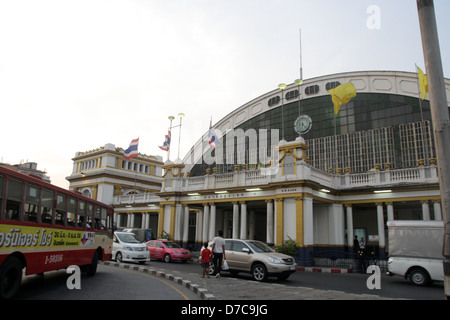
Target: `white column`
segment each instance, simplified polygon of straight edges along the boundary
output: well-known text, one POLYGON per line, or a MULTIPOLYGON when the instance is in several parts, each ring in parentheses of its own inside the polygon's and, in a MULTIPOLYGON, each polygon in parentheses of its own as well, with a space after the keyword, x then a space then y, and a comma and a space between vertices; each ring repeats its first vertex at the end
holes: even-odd
POLYGON ((188 241, 189 222, 189 207, 185 205, 184 210, 183 228, 183 239, 182 237, 183 243, 187 243, 188 241))
POLYGON ((196 220, 196 242, 199 242, 202 246, 203 244, 203 210, 199 210, 197 213, 196 220))
POLYGON ((175 231, 174 240, 177 241, 181 241, 182 239, 182 233, 183 213, 183 208, 181 204, 176 204, 175 219, 175 231))
POLYGON ((423 220, 430 220, 430 218, 429 205, 427 200, 423 200, 425 201, 421 201, 422 205, 423 220))
POLYGON ((247 207, 245 201, 241 202, 241 224, 240 235, 240 239, 246 239, 247 235, 247 207))
POLYGON ((388 221, 393 221, 394 219, 393 203, 392 202, 388 202, 386 203, 387 207, 387 217, 388 221))
POLYGON ((131 215, 130 223, 129 227, 134 228, 135 216, 134 212, 133 214, 132 212, 131 215))
POLYGON ((435 220, 440 221, 442 221, 441 203, 441 201, 439 200, 435 200, 437 201, 433 201, 434 210, 434 214, 435 220))
POLYGON ((216 205, 213 203, 211 203, 210 212, 210 216, 209 239, 211 240, 215 237, 216 233, 216 205))
POLYGON ((274 215, 273 204, 273 200, 266 200, 267 205, 267 225, 266 238, 266 242, 271 244, 274 243, 274 215))
POLYGON ((353 232, 353 220, 352 205, 350 204, 346 204, 345 207, 346 207, 347 227, 347 244, 349 247, 353 247, 353 237, 354 239, 353 232))
POLYGON ((211 240, 213 240, 208 238, 209 222, 209 206, 206 202, 206 204, 204 204, 203 217, 203 231, 202 242, 207 242, 211 240))
POLYGON ((233 202, 233 227, 232 238, 237 239, 239 238, 239 209, 238 202, 233 202))
POLYGON ((303 201, 303 205, 304 225, 303 229, 304 235, 304 245, 306 246, 310 246, 314 244, 314 240, 313 233, 314 229, 313 216, 313 199, 308 197, 304 197, 303 201))
MULTIPOLYGON (((385 233, 384 224, 383 207, 383 203, 376 203, 377 207, 377 214, 378 230, 379 242, 379 246, 380 248, 385 247, 385 233)), ((365 239, 366 243, 368 242, 368 239, 365 239)))
POLYGON ((131 225, 131 215, 132 215, 131 213, 127 213, 127 221, 125 227, 130 227, 131 225))
POLYGON ((147 213, 142 212, 141 215, 142 216, 141 223, 141 228, 144 229, 145 229, 145 224, 147 213))
POLYGON ((344 245, 345 239, 344 241, 345 236, 344 219, 342 204, 332 204, 330 209, 331 209, 329 220, 332 229, 330 234, 331 238, 330 244, 335 245, 344 245))

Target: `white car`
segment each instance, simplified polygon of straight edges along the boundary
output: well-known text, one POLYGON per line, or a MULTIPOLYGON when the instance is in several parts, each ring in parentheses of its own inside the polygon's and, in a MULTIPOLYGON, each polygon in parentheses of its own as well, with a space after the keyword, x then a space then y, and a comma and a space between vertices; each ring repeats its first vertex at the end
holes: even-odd
POLYGON ((112 254, 112 260, 116 260, 118 262, 126 261, 131 262, 138 262, 142 264, 150 260, 150 253, 145 244, 137 240, 134 234, 127 232, 115 232, 114 234, 112 254))

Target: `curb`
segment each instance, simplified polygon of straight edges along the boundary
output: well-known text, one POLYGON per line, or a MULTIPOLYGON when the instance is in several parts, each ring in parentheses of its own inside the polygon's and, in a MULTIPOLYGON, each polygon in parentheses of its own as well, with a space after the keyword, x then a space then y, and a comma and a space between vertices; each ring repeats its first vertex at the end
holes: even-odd
POLYGON ((347 268, 332 268, 304 267, 297 267, 297 271, 309 272, 326 273, 353 273, 353 269, 347 268))
POLYGON ((192 291, 204 300, 218 300, 213 294, 208 293, 208 289, 202 288, 197 284, 191 283, 193 282, 189 280, 185 280, 181 277, 177 277, 169 273, 150 267, 139 266, 121 263, 110 261, 105 261, 101 263, 109 266, 117 267, 129 270, 141 272, 164 278, 187 288, 192 291))

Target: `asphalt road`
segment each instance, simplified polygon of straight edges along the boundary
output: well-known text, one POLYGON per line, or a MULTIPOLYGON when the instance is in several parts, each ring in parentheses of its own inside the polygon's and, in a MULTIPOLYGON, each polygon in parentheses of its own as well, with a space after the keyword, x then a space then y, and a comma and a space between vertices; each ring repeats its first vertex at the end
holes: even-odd
MULTIPOLYGON (((24 300, 119 300, 201 300, 199 296, 190 290, 165 278, 141 272, 99 264, 97 274, 93 277, 81 276, 81 290, 68 290, 66 283, 69 275, 63 270, 46 273, 44 276, 38 275, 27 276, 23 278, 22 286, 15 299, 24 300)), ((270 278, 266 284, 276 290, 281 285, 294 288, 298 287, 322 290, 332 290, 355 294, 377 295, 381 297, 420 300, 442 300, 444 296, 443 283, 435 283, 428 287, 417 287, 400 277, 396 276, 391 277, 383 274, 381 278, 381 289, 369 290, 366 284, 369 274, 334 274, 296 271, 287 281, 280 281, 275 278, 270 278)), ((146 266, 187 279, 202 286, 201 269, 199 263, 166 263, 152 260, 146 266)), ((249 275, 243 273, 233 277, 235 284, 234 289, 246 291, 255 284, 249 275)), ((245 300, 246 292, 237 292, 231 296, 245 300)), ((207 283, 213 284, 216 279, 212 278, 207 283)), ((232 277, 224 272, 224 277, 232 277)))
MULTIPOLYGON (((370 275, 355 273, 341 274, 321 273, 297 271, 293 274, 285 281, 280 281, 275 278, 269 278, 268 283, 279 284, 292 287, 303 287, 322 290, 329 290, 342 291, 347 293, 377 295, 381 297, 420 300, 440 300, 444 299, 444 288, 443 283, 436 282, 427 287, 419 287, 412 285, 409 281, 399 276, 389 276, 385 274, 381 274, 381 289, 375 289, 371 290, 367 288, 367 281, 370 275)), ((190 279, 195 278, 197 274, 200 282, 201 270, 199 263, 166 263, 152 260, 148 265, 153 268, 166 270, 177 276, 183 277, 183 274, 190 274, 190 279)), ((235 278, 243 281, 247 281, 250 285, 253 281, 249 274, 239 273, 235 278)), ((223 272, 225 277, 231 277, 228 273, 223 272)))
POLYGON ((48 272, 43 275, 36 275, 24 276, 21 287, 15 299, 24 300, 200 300, 200 297, 188 289, 160 277, 129 270, 98 264, 97 274, 93 277, 89 277, 82 273, 81 276, 81 289, 68 289, 66 283, 70 275, 63 270, 48 272))

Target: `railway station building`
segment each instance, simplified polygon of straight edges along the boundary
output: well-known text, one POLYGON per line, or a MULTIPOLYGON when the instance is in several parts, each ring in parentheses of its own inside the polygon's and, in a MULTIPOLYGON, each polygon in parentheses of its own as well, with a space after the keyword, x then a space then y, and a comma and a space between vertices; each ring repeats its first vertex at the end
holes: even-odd
MULTIPOLYGON (((429 101, 420 99, 417 73, 390 71, 360 71, 328 75, 295 82, 264 94, 235 109, 214 125, 212 129, 219 142, 212 148, 209 144, 212 135, 207 131, 197 142, 183 159, 163 162, 162 157, 139 154, 130 161, 123 159, 123 150, 110 144, 95 150, 76 153, 73 170, 69 177, 70 187, 115 207, 117 226, 151 228, 159 238, 164 233, 187 247, 195 248, 205 241, 211 240, 218 230, 224 230, 225 237, 255 239, 279 246, 290 238, 297 243, 299 263, 307 264, 322 253, 353 251, 353 238, 363 239, 382 260, 386 255, 386 221, 391 220, 442 220, 438 173, 429 101), (329 90, 351 81, 356 89, 357 95, 335 114, 329 90)), ((447 97, 450 102, 450 80, 446 79, 447 97)))

